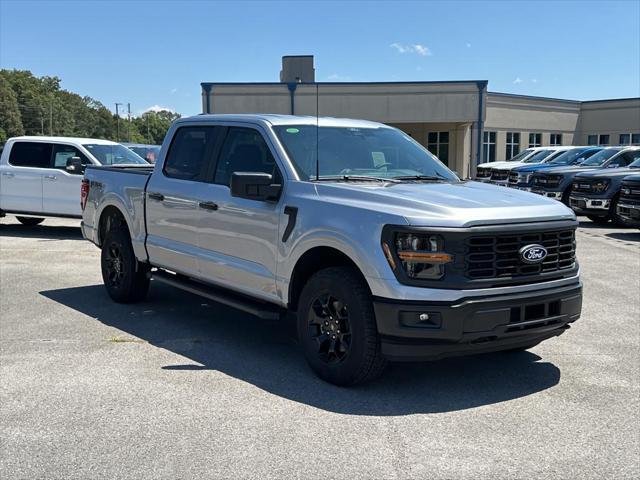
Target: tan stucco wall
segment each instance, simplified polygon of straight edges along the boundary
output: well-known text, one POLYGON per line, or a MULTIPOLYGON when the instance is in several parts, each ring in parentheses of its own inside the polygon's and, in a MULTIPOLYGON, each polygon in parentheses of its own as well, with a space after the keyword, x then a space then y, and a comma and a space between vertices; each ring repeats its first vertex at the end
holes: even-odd
POLYGON ((583 102, 581 106, 581 113, 577 128, 576 136, 578 142, 586 144, 588 135, 594 135, 609 134, 611 144, 618 144, 620 133, 640 133, 640 98, 633 98, 631 99, 597 101, 583 102))

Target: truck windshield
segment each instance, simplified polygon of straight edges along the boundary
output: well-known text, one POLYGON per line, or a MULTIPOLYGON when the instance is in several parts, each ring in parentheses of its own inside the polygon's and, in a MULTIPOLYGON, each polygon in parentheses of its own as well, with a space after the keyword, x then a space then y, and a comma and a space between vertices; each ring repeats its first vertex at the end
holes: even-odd
POLYGON ((543 150, 536 153, 529 158, 525 160, 523 160, 523 163, 539 163, 546 159, 548 157, 553 153, 554 153, 554 150, 543 150))
POLYGON ((458 181, 458 177, 425 148, 397 129, 386 128, 317 127, 313 125, 286 125, 273 127, 276 133, 301 178, 309 180, 320 178, 343 177, 363 177, 387 179, 410 177, 451 181, 458 181))
POLYGON ((555 165, 570 165, 575 163, 585 156, 589 156, 595 152, 595 150, 591 151, 587 151, 587 149, 572 149, 561 153, 548 163, 555 165))
POLYGON ((138 155, 129 149, 119 144, 84 144, 83 146, 103 165, 139 164, 149 165, 146 161, 138 155))
POLYGON ((609 148, 600 151, 592 156, 588 159, 581 163, 581 166, 599 166, 603 164, 613 156, 618 153, 622 149, 618 148, 609 148))
POLYGON ((532 154, 533 150, 531 149, 526 149, 513 157, 507 160, 508 161, 514 161, 514 162, 518 161, 522 161, 527 157, 532 154))

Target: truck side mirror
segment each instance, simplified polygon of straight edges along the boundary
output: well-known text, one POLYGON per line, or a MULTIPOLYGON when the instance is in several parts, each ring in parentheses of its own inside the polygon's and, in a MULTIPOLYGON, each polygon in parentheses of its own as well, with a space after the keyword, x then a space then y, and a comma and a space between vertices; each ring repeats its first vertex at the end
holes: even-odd
POLYGON ((274 201, 278 199, 282 189, 282 184, 273 184, 273 176, 267 173, 253 172, 233 172, 231 180, 231 196, 236 197, 264 201, 274 201))
POLYGON ((84 166, 81 161, 80 157, 75 156, 68 159, 67 158, 65 170, 72 174, 80 174, 84 173, 84 166))

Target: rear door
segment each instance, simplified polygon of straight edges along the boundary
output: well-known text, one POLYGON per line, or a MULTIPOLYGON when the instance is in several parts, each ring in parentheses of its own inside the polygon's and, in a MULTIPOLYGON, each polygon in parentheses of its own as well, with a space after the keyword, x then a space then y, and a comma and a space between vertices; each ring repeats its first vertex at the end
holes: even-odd
POLYGON ((80 205, 80 187, 83 176, 81 172, 77 174, 66 172, 67 161, 73 157, 80 157, 82 164, 87 165, 92 163, 79 149, 71 145, 65 144, 53 144, 52 164, 43 178, 43 184, 42 188, 43 196, 43 206, 44 212, 54 215, 59 215, 81 217, 82 213, 80 205))
POLYGON ((7 164, 0 166, 2 209, 11 212, 39 214, 43 213, 43 177, 48 173, 51 162, 52 144, 45 142, 37 142, 17 141, 12 144, 7 164))
POLYGON ((147 250, 152 264, 176 272, 195 277, 199 277, 197 232, 199 225, 199 219, 202 214, 201 200, 205 195, 208 186, 205 182, 206 173, 210 168, 221 136, 222 128, 209 125, 205 126, 180 126, 174 134, 165 159, 162 170, 156 169, 152 175, 147 187, 146 208, 147 236, 147 250))

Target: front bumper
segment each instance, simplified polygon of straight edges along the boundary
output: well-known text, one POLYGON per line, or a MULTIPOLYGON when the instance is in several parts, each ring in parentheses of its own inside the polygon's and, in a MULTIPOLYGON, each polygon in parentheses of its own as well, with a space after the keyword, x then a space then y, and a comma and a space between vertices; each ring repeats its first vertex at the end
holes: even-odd
POLYGON ((558 200, 562 200, 563 192, 561 191, 547 191, 539 189, 532 189, 532 192, 546 197, 551 198, 558 200))
POLYGON ((582 301, 582 286, 579 282, 569 286, 524 293, 465 298, 455 302, 410 302, 376 298, 374 304, 378 330, 381 336, 383 354, 392 361, 436 360, 444 357, 475 354, 510 349, 537 343, 548 338, 562 334, 570 325, 580 317, 582 301))
POLYGON ((527 185, 529 184, 524 184, 508 183, 508 185, 511 189, 512 188, 524 191, 531 192, 532 190, 531 186, 527 185))
POLYGON ((617 212, 619 216, 623 218, 625 222, 631 226, 640 226, 640 205, 632 204, 627 204, 620 201, 617 206, 617 212))
POLYGON ((592 198, 581 196, 571 195, 569 201, 570 206, 575 212, 580 213, 599 215, 607 215, 611 205, 611 199, 599 197, 592 198))

